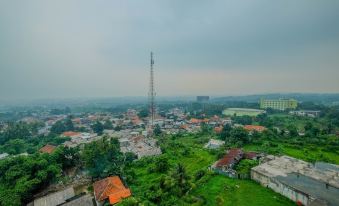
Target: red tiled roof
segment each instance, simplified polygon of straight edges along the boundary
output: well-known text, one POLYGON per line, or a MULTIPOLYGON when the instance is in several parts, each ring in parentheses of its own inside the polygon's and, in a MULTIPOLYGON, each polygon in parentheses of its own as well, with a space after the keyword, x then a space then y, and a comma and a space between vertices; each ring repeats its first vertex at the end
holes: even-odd
POLYGON ((221 133, 221 132, 223 128, 221 127, 215 127, 214 130, 216 133, 221 133))
POLYGON ((124 186, 122 182, 118 176, 114 176, 112 177, 108 177, 99 181, 98 181, 93 184, 94 192, 95 197, 97 201, 102 201, 108 198, 110 203, 111 204, 115 204, 121 201, 122 198, 126 198, 130 196, 131 196, 131 191, 127 188, 124 186))
POLYGON ((48 144, 46 145, 39 150, 40 152, 44 153, 48 153, 49 154, 53 153, 53 152, 56 148, 56 146, 50 145, 48 144))
POLYGON ((257 153, 255 152, 247 152, 245 153, 244 154, 244 158, 248 159, 252 159, 256 157, 257 155, 257 153))
POLYGON ((211 120, 216 121, 220 119, 219 116, 215 115, 212 117, 211 116, 211 120))
POLYGON ((81 134, 79 132, 67 131, 68 132, 64 132, 63 135, 63 136, 68 137, 77 136, 81 134))
POLYGON ((206 119, 201 119, 191 118, 190 122, 194 124, 202 123, 203 122, 207 123, 209 120, 210 119, 204 118, 206 119))
POLYGON ((78 123, 81 123, 81 119, 79 118, 75 118, 71 121, 78 123))
POLYGON ((144 139, 145 138, 141 135, 139 135, 135 137, 132 139, 133 142, 136 143, 144 139))
POLYGON ((219 167, 220 167, 234 163, 236 161, 236 157, 237 157, 242 154, 242 150, 239 148, 233 148, 229 150, 228 154, 226 154, 223 158, 218 161, 216 166, 219 167))
POLYGON ((252 125, 245 125, 244 128, 245 130, 252 131, 262 132, 262 131, 266 130, 266 128, 262 126, 252 125))
POLYGON ((188 127, 188 125, 181 125, 180 128, 183 129, 187 129, 188 127))

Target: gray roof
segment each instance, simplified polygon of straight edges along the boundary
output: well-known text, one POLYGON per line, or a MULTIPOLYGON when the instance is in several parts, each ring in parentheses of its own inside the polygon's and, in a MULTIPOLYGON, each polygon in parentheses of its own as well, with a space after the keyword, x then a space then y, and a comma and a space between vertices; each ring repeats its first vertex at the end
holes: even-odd
POLYGON ((78 198, 64 204, 61 205, 63 206, 91 206, 95 205, 93 203, 93 196, 92 196, 88 194, 83 196, 82 196, 78 198))
POLYGON ((339 189, 335 187, 328 185, 328 187, 327 188, 325 183, 307 176, 302 175, 295 173, 290 173, 286 175, 288 176, 279 176, 275 177, 277 180, 298 190, 317 198, 325 200, 329 203, 330 206, 335 206, 339 205, 339 189))
POLYGON ((71 198, 75 196, 74 189, 71 187, 64 190, 54 193, 48 195, 34 200, 34 206, 56 206, 66 202, 66 200, 71 198))
POLYGON ((251 170, 259 173, 271 178, 275 179, 284 184, 293 188, 301 193, 305 193, 315 198, 320 199, 327 201, 330 206, 334 206, 339 205, 339 166, 337 165, 325 163, 317 163, 313 164, 287 156, 283 156, 279 157, 275 157, 271 160, 253 168, 251 170))

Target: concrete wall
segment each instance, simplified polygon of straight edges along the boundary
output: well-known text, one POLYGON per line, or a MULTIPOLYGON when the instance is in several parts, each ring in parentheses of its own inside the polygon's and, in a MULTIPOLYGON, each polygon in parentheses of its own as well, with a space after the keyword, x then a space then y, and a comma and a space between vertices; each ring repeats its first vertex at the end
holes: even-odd
POLYGON ((290 199, 295 202, 300 201, 303 205, 308 206, 311 201, 313 198, 306 194, 300 191, 298 191, 293 188, 288 186, 273 178, 268 177, 264 175, 254 171, 251 171, 251 179, 252 179, 258 182, 265 187, 269 188, 278 193, 290 199))

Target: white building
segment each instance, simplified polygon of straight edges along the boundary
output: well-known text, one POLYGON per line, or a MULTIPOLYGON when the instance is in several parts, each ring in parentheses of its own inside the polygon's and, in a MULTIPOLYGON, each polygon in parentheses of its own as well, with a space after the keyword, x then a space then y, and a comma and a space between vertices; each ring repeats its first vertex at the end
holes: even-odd
POLYGON ((251 169, 251 178, 266 187, 270 188, 276 192, 281 194, 294 201, 299 202, 306 206, 315 205, 315 202, 321 205, 335 206, 339 204, 339 166, 326 163, 317 163, 313 164, 287 156, 280 156, 282 157, 277 157, 251 169))
POLYGON ((7 153, 3 153, 1 154, 0 155, 0 160, 3 159, 4 159, 10 155, 7 153))
POLYGON ((320 115, 320 111, 308 110, 300 110, 296 111, 290 111, 289 114, 299 116, 311 117, 314 118, 319 116, 320 115))
POLYGON ((204 146, 204 148, 213 149, 217 149, 221 146, 225 144, 225 142, 223 141, 214 139, 210 139, 208 143, 204 146))

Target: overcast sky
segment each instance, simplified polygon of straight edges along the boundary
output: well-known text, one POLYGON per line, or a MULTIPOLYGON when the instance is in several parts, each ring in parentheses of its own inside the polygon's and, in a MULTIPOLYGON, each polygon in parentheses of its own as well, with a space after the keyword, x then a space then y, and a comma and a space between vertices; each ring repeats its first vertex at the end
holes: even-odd
POLYGON ((146 96, 149 82, 149 52, 155 51, 155 79, 157 95, 161 96, 184 95, 237 95, 259 93, 288 92, 339 92, 339 0, 329 0, 244 0, 240 1, 212 0, 123 0, 119 1, 107 0, 49 0, 0 0, 0 99, 35 98, 139 96, 146 96))

